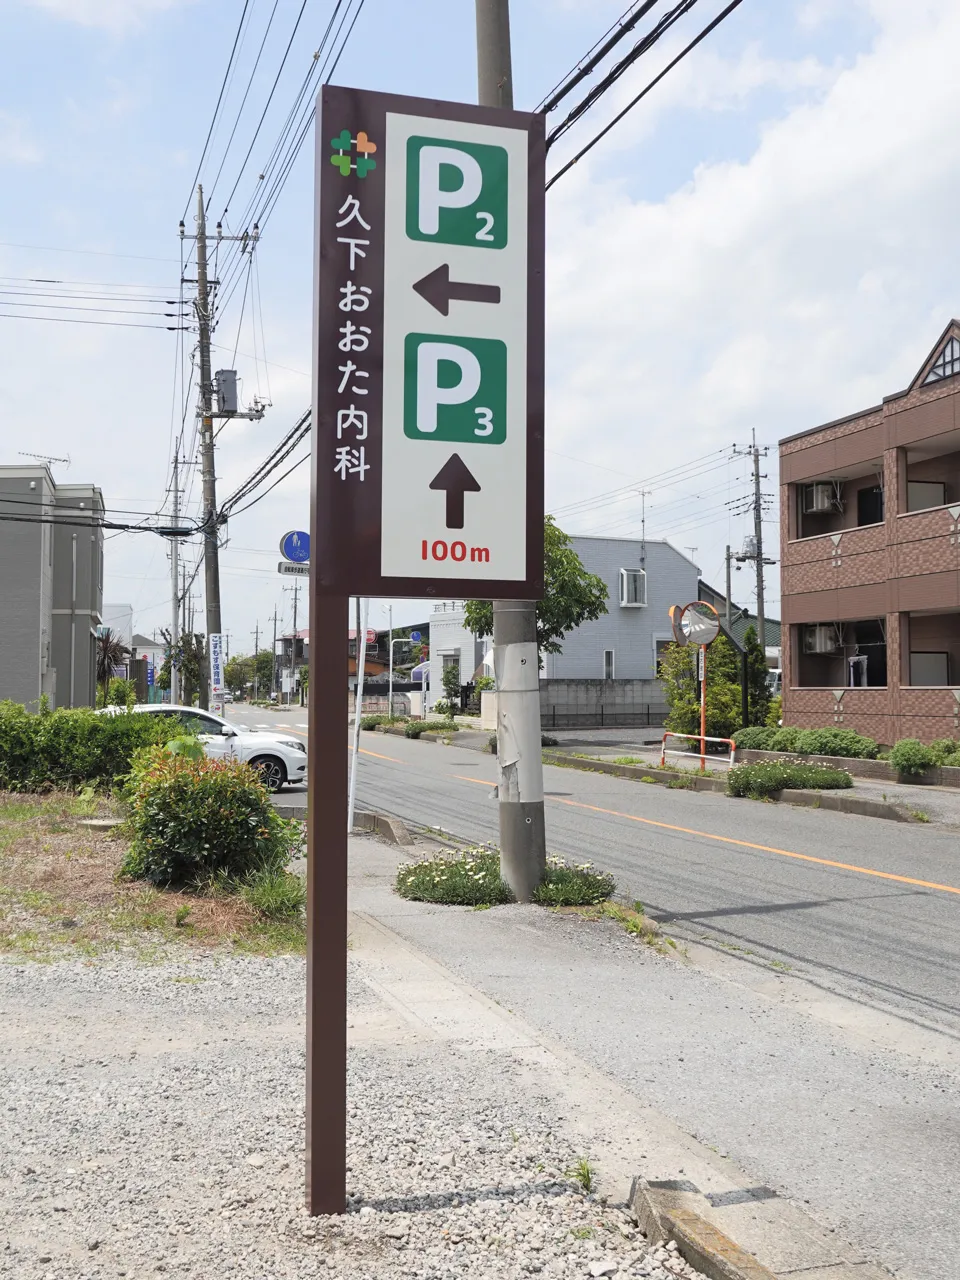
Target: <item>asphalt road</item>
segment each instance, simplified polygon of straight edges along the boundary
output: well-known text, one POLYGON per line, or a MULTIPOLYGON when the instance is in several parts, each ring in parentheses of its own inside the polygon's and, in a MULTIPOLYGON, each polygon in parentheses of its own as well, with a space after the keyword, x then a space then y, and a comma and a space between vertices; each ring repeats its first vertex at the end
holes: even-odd
MULTIPOLYGON (((613 871, 621 894, 642 900, 672 936, 688 944, 693 964, 673 963, 640 951, 623 935, 546 913, 472 912, 405 902, 359 865, 360 905, 491 996, 599 1067, 715 1150, 728 1153, 756 1182, 809 1207, 819 1219, 909 1280, 953 1280, 960 1272, 960 1220, 955 1213, 954 1175, 960 1153, 956 1108, 960 1085, 960 849, 952 831, 681 791, 550 766, 545 771, 550 850, 613 871)), ((371 733, 362 735, 357 803, 467 841, 496 840, 495 760, 477 752, 371 733)), ((305 715, 240 712, 236 720, 306 734, 305 715)), ((306 803, 305 788, 284 790, 285 801, 306 803)))
MULTIPOLYGON (((787 971, 862 1005, 945 1035, 960 1050, 960 844, 954 831, 685 792, 558 767, 545 768, 549 850, 611 871, 623 895, 641 900, 672 935, 787 971)), ((357 806, 397 815, 412 824, 469 842, 498 840, 495 759, 478 752, 364 732, 357 789, 357 806)), ((301 711, 275 713, 230 709, 236 721, 306 735, 306 715, 301 711)), ((286 788, 285 801, 306 803, 306 788, 286 788)))

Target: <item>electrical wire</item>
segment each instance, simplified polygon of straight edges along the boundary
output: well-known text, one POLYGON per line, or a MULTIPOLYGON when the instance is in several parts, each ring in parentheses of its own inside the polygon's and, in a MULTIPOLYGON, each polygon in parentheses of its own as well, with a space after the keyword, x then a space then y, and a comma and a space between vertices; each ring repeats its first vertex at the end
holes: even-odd
POLYGON ((200 173, 210 142, 224 96, 239 41, 251 0, 245 0, 228 62, 201 155, 182 216, 182 220, 186 219, 193 193, 196 189, 200 173))
POLYGON ((232 512, 232 515, 238 515, 248 510, 258 502, 264 498, 284 480, 305 462, 309 461, 311 454, 307 453, 295 463, 266 489, 250 502, 244 506, 232 512))
POLYGON ((571 70, 550 92, 546 98, 534 109, 538 113, 549 113, 584 79, 615 46, 622 39, 632 30, 646 13, 656 4, 658 0, 645 0, 639 12, 631 15, 631 9, 636 9, 636 4, 632 5, 571 70))
POLYGON ((28 315, 0 312, 0 318, 8 318, 20 320, 44 321, 65 323, 84 324, 102 326, 173 331, 178 331, 178 326, 164 326, 118 321, 101 321, 90 319, 35 315, 28 315))
POLYGON ((585 146, 578 151, 575 156, 559 169, 548 181, 545 189, 548 190, 604 137, 686 56, 741 4, 743 0, 732 0, 729 4, 641 91, 585 146))

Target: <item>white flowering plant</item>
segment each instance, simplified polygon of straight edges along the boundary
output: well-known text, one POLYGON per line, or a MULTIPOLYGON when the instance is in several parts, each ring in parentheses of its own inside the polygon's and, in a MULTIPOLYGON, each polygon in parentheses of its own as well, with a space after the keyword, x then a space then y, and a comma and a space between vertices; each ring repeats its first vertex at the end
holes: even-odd
MULTIPOLYGON (((482 845, 463 849, 419 862, 402 864, 397 872, 396 889, 399 895, 409 899, 434 903, 480 907, 514 903, 514 896, 500 874, 499 852, 495 847, 482 845)), ((544 879, 534 892, 534 901, 546 907, 599 905, 611 897, 615 889, 613 877, 597 870, 589 863, 572 864, 552 855, 547 861, 544 879)))

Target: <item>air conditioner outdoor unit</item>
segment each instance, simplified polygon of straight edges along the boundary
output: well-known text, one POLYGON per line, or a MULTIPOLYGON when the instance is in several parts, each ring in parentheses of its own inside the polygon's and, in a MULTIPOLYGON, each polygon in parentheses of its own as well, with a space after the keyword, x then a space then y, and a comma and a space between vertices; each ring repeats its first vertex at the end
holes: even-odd
POLYGON ((803 493, 803 514, 824 513, 837 510, 839 505, 834 485, 828 482, 820 482, 804 486, 803 493))
POLYGON ((803 649, 806 654, 829 654, 839 652, 839 638, 835 624, 816 624, 805 627, 803 635, 803 649))

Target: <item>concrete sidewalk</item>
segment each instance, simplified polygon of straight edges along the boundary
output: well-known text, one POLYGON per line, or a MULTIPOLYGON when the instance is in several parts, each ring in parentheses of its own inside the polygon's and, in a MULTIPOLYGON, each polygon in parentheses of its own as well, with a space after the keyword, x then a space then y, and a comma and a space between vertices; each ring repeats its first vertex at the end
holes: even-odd
MULTIPOLYGON (((911 1217, 905 1202, 874 1203, 876 1187, 845 1185, 842 1200, 865 1201, 865 1215, 856 1221, 861 1246, 846 1245, 834 1222, 821 1225, 801 1203, 836 1175, 837 1135, 823 1145, 832 1105, 823 1108, 823 1090, 861 1091, 864 1066, 837 1032, 798 1026, 803 1020, 677 960, 660 956, 619 931, 531 908, 515 907, 477 911, 406 902, 391 892, 399 851, 368 838, 351 841, 352 943, 387 1002, 444 1040, 500 1049, 521 1066, 532 1094, 549 1098, 565 1128, 597 1167, 601 1192, 622 1203, 634 1176, 672 1185, 678 1198, 752 1253, 781 1280, 877 1280, 889 1272, 872 1261, 880 1256, 912 1280, 953 1280, 960 1251, 953 1231, 945 1242, 928 1222, 898 1221, 898 1210, 911 1217), (789 1169, 809 1168, 809 1178, 778 1179, 769 1152, 790 1147, 789 1169), (830 1058, 838 1053, 844 1061, 832 1082, 830 1058), (701 1120, 690 1124, 691 1087, 701 1120), (819 1103, 822 1125, 810 1125, 819 1103), (661 1006, 673 1004, 666 1026, 661 1006), (873 1222, 886 1224, 881 1241, 873 1222)), ((872 1160, 873 1134, 866 1133, 863 1154, 872 1160)), ((825 1218, 843 1219, 834 1201, 825 1218)), ((913 1208, 921 1188, 907 1196, 913 1208)))

